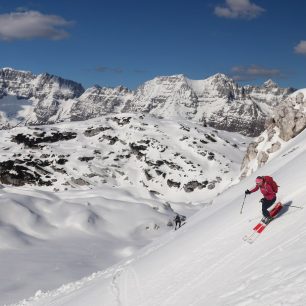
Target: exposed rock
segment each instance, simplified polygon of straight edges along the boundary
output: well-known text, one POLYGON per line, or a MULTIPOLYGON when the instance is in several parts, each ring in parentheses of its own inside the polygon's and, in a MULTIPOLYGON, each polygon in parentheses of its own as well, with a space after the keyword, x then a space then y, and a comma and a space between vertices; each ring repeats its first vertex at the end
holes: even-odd
POLYGON ((151 180, 153 177, 149 172, 149 170, 147 169, 145 169, 144 172, 147 180, 151 180))
POLYGON ((215 188, 215 182, 210 182, 207 187, 210 191, 211 190, 215 188))
POLYGON ((0 162, 0 182, 4 184, 7 184, 17 186, 22 186, 26 184, 28 184, 41 185, 39 186, 45 185, 49 186, 53 184, 49 181, 44 181, 40 175, 36 172, 31 171, 31 170, 26 167, 17 164, 17 165, 11 160, 7 160, 9 161, 0 162))
POLYGON ((99 127, 97 128, 91 128, 87 129, 84 133, 84 135, 88 137, 92 137, 95 136, 104 131, 112 129, 109 127, 99 127))
POLYGON ((89 184, 88 182, 81 178, 76 178, 78 179, 72 178, 71 177, 71 182, 74 184, 81 186, 88 186, 89 184))
POLYGON ((197 181, 192 181, 188 183, 183 186, 184 190, 187 192, 193 192, 196 188, 201 189, 205 188, 207 186, 208 182, 209 181, 205 181, 201 183, 197 181))
POLYGON ((279 136, 282 140, 287 141, 299 134, 303 130, 305 129, 306 125, 306 116, 305 112, 301 111, 306 104, 306 100, 304 96, 303 92, 297 92, 297 94, 291 96, 283 103, 277 108, 274 117, 275 124, 280 130, 279 136))
POLYGON ((245 177, 265 164, 269 159, 269 155, 272 154, 280 149, 283 141, 288 141, 296 136, 306 128, 306 114, 305 109, 306 103, 305 94, 305 90, 300 90, 291 95, 282 103, 276 108, 272 118, 266 122, 266 130, 255 143, 251 143, 248 148, 241 167, 242 171, 241 178, 245 177), (262 150, 258 151, 256 148, 259 143, 263 143, 262 150), (257 164, 254 163, 250 166, 251 161, 254 160, 255 156, 257 156, 257 164))
POLYGON ((278 140, 278 142, 272 144, 271 148, 268 149, 267 152, 268 153, 270 154, 275 152, 279 150, 281 148, 281 144, 278 140))
POLYGON ((63 165, 68 162, 68 160, 63 158, 61 158, 57 160, 57 162, 59 165, 63 165))
POLYGON ((169 179, 167 180, 167 184, 169 187, 173 187, 180 188, 181 183, 173 181, 174 180, 169 179))
POLYGON ((264 151, 260 151, 257 158, 259 167, 261 167, 266 163, 269 158, 269 155, 264 151))
POLYGON ((43 143, 51 143, 60 141, 65 140, 70 140, 76 138, 77 134, 73 132, 67 132, 63 133, 59 132, 52 132, 50 136, 38 137, 31 137, 31 135, 17 134, 18 135, 12 137, 12 141, 21 144, 21 143, 30 148, 35 148, 39 147, 38 144, 43 143))

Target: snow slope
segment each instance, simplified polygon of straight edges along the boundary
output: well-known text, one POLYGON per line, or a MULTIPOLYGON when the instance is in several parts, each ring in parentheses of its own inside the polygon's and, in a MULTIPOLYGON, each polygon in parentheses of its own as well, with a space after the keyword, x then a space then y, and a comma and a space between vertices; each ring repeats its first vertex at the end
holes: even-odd
POLYGON ((39 289, 46 289, 56 288, 62 284, 73 281, 99 270, 104 269, 133 254, 137 250, 171 229, 168 224, 174 215, 173 209, 188 216, 200 208, 181 204, 170 207, 155 200, 138 197, 131 191, 106 187, 83 191, 68 191, 56 193, 52 192, 35 190, 31 187, 7 187, 0 190, 0 305, 14 302, 33 294, 39 289))
POLYGON ((95 273, 74 283, 67 284, 54 291, 46 292, 38 291, 34 297, 16 304, 20 306, 61 306, 102 306, 156 306, 185 305, 200 306, 206 305, 221 306, 293 305, 298 306, 306 305, 306 264, 305 260, 306 242, 306 209, 300 209, 292 206, 305 207, 306 185, 306 173, 304 169, 306 161, 306 133, 305 131, 285 144, 272 161, 248 178, 216 197, 212 204, 204 208, 196 214, 178 231, 168 233, 125 260, 103 271, 95 273), (248 196, 245 203, 243 214, 239 213, 246 189, 253 186, 255 177, 264 174, 273 175, 280 186, 279 199, 287 205, 276 220, 272 222, 255 243, 251 245, 242 240, 243 235, 248 233, 260 217, 259 192, 248 196))
POLYGON ((4 184, 0 190, 0 263, 0 305, 16 302, 33 294, 39 289, 46 291, 106 268, 132 255, 138 250, 171 230, 171 221, 177 212, 189 217, 212 200, 216 195, 226 189, 239 174, 239 168, 249 138, 237 134, 196 125, 185 120, 175 121, 154 118, 149 115, 117 114, 80 122, 70 122, 47 126, 18 127, 0 132, 0 181, 4 184))

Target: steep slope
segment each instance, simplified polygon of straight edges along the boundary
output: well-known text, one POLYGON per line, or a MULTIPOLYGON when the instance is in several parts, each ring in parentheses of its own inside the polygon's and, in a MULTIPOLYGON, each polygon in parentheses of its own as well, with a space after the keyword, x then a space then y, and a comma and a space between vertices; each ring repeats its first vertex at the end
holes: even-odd
POLYGON ((95 86, 94 87, 87 89, 71 107, 71 117, 70 117, 72 121, 84 120, 97 117, 111 113, 116 113, 121 112, 123 105, 128 104, 134 97, 133 92, 123 86, 119 86, 115 88, 111 88, 95 86))
POLYGON ((4 127, 8 128, 15 125, 19 122, 40 124, 58 122, 66 119, 67 106, 69 109, 69 118, 71 105, 75 98, 79 97, 84 91, 83 87, 78 83, 45 73, 37 76, 30 72, 20 71, 9 68, 4 68, 0 70, 0 127, 4 127), (18 103, 15 102, 17 98, 18 103))
POLYGON ((300 306, 306 304, 305 284, 306 280, 306 266, 304 258, 306 246, 305 242, 306 230, 306 211, 292 206, 304 206, 306 173, 302 170, 306 162, 306 133, 303 132, 295 138, 287 142, 280 150, 280 154, 250 177, 223 193, 213 201, 213 205, 207 207, 190 219, 188 223, 177 232, 172 232, 159 239, 128 259, 102 272, 98 272, 78 282, 65 285, 55 291, 44 293, 40 291, 33 298, 15 305, 47 306, 122 305, 145 306, 168 305, 191 305, 195 306, 210 305, 218 306, 257 305, 289 305, 300 306), (260 217, 259 194, 248 196, 243 214, 239 213, 245 190, 253 185, 255 177, 261 174, 269 174, 274 176, 281 187, 278 197, 286 206, 276 220, 271 223, 255 244, 249 245, 240 238, 248 232, 260 217))

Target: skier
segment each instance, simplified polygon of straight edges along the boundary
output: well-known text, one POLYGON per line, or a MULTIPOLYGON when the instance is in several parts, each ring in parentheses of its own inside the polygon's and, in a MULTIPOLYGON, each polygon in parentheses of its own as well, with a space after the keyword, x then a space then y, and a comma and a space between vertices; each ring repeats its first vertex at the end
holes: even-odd
POLYGON ((251 190, 246 190, 245 193, 247 195, 257 191, 259 188, 264 197, 259 201, 262 203, 262 212, 264 217, 263 220, 264 223, 268 223, 272 218, 269 213, 268 208, 272 206, 275 203, 276 199, 276 193, 273 189, 271 185, 266 181, 264 177, 260 176, 259 175, 256 179, 256 187, 251 190))
POLYGON ((180 216, 179 215, 178 213, 174 219, 175 223, 175 230, 177 229, 177 225, 179 229, 181 226, 181 221, 182 221, 180 216))

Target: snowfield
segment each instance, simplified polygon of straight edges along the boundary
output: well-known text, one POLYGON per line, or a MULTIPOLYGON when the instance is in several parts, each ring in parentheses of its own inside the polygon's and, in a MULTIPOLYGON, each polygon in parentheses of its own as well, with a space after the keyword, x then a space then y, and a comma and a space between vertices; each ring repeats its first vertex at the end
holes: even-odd
POLYGON ((199 126, 184 120, 174 121, 130 114, 118 114, 81 122, 65 123, 47 126, 21 127, 0 131, 0 168, 2 180, 15 181, 26 185, 15 187, 4 184, 0 190, 0 261, 4 263, 0 267, 0 305, 15 303, 34 294, 37 290, 47 291, 107 268, 135 254, 138 250, 172 230, 172 220, 177 212, 188 217, 211 203, 215 196, 230 186, 239 174, 239 166, 250 138, 241 135, 199 126), (27 178, 40 176, 30 184, 27 178), (60 139, 53 142, 48 142, 54 135, 60 139), (17 143, 13 140, 18 134, 21 141, 17 143), (50 182, 51 184, 39 186, 40 182, 50 182), (46 140, 35 145, 34 140, 46 140), (188 183, 190 192, 183 190, 188 183), (61 139, 64 135, 70 135, 69 139, 61 139))
MULTIPOLYGON (((177 231, 170 231, 138 251, 105 270, 97 268, 97 272, 76 282, 68 283, 53 291, 38 290, 33 297, 19 302, 15 306, 86 306, 168 306, 172 305, 189 306, 260 306, 264 305, 275 306, 306 306, 306 263, 305 259, 306 243, 306 211, 305 207, 306 185, 306 174, 304 170, 306 162, 306 131, 284 144, 269 163, 238 184, 232 186, 215 198, 211 203, 189 218, 184 226, 177 231), (278 198, 285 206, 279 215, 252 245, 242 240, 244 235, 252 232, 252 228, 261 217, 259 201, 261 197, 259 192, 247 196, 242 215, 240 212, 245 190, 254 186, 255 177, 259 175, 272 175, 280 186, 278 198)), ((30 211, 27 219, 16 210, 16 214, 21 215, 20 222, 28 222, 30 231, 32 222, 40 222, 43 232, 37 234, 37 239, 52 239, 52 235, 56 235, 56 231, 46 226, 44 219, 36 219, 30 211)), ((26 263, 30 258, 10 257, 8 252, 6 262, 13 261, 17 269, 13 272, 8 269, 4 271, 2 266, 1 276, 26 270, 26 263)), ((2 197, 10 198, 11 203, 18 202, 18 197, 2 191, 2 197)), ((84 256, 88 257, 90 253, 90 241, 84 242, 84 256)), ((73 238, 67 230, 67 238, 61 240, 63 244, 73 244, 73 238)), ((1 229, 6 228, 2 225, 10 210, 5 210, 1 214, 1 229)), ((123 235, 125 241, 128 230, 127 224, 122 231, 118 229, 117 236, 123 235)), ((26 243, 27 237, 16 235, 20 240, 16 244, 26 243)), ((41 202, 45 203, 51 195, 42 193, 41 202)), ((49 254, 39 260, 52 260, 52 254, 49 254)), ((80 219, 70 220, 76 226, 80 224, 80 219)), ((45 214, 51 217, 57 211, 51 210, 45 214)), ((59 244, 54 244, 55 251, 61 252, 59 244)), ((102 261, 103 251, 96 255, 102 261)), ((50 273, 50 270, 41 270, 41 273, 50 273)), ((46 205, 40 204, 42 209, 48 209, 46 205)), ((2 289, 1 292, 8 292, 10 288, 2 289)), ((130 252, 127 248, 125 256, 130 252)), ((71 266, 71 274, 75 268, 71 266)))

